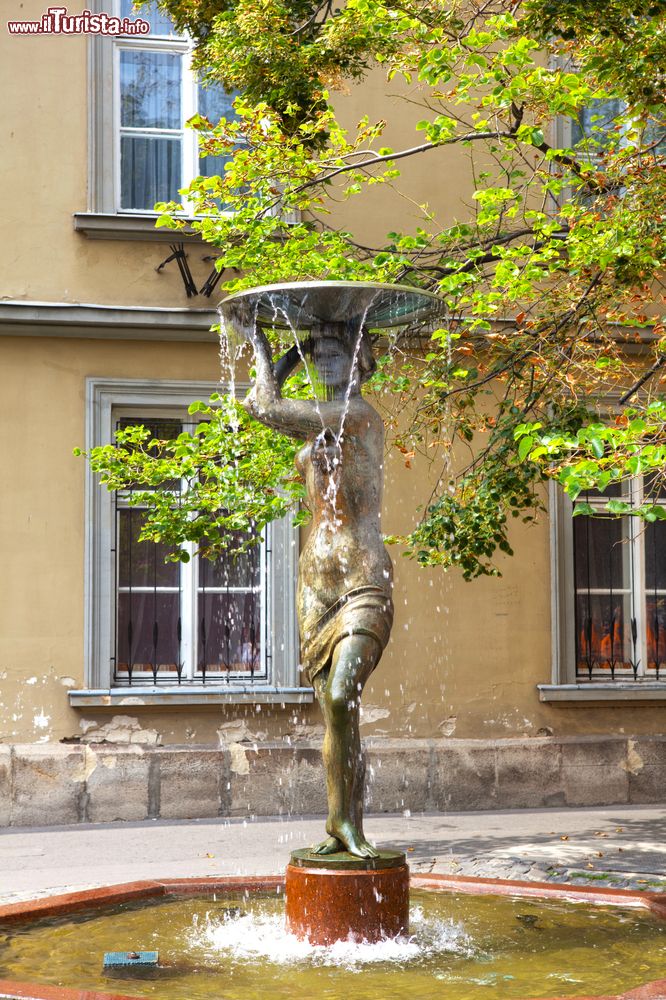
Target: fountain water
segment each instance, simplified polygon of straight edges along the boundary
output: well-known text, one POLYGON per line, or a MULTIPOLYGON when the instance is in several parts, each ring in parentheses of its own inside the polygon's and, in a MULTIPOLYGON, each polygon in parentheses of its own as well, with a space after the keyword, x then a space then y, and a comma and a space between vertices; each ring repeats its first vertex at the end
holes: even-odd
POLYGON ((297 460, 313 515, 312 529, 300 557, 297 601, 303 670, 321 705, 326 728, 323 750, 328 796, 327 839, 310 849, 293 852, 287 872, 286 924, 294 933, 324 946, 352 935, 371 941, 407 932, 409 871, 403 853, 376 851, 363 833, 364 765, 359 732, 359 707, 364 685, 377 664, 388 641, 393 620, 392 565, 380 532, 384 431, 381 417, 361 395, 361 384, 376 367, 369 330, 426 321, 444 310, 439 297, 407 287, 355 282, 305 282, 252 289, 229 296, 220 306, 223 327, 231 339, 245 337, 254 347, 256 366, 255 384, 244 405, 254 419, 305 442, 297 460), (314 400, 283 399, 283 382, 301 361, 311 380, 314 400), (263 325, 289 329, 295 344, 275 365, 263 325))
POLYGON ((513 883, 416 876, 413 883, 410 935, 373 943, 348 940, 325 946, 298 939, 284 928, 281 879, 232 877, 138 883, 0 907, 0 996, 40 1000, 127 1000, 131 997, 158 997, 162 1000, 215 1000, 229 996, 261 1000, 267 995, 288 1000, 299 994, 318 1000, 374 999, 409 1000, 521 1000, 527 997, 585 997, 591 1000, 665 1000, 666 980, 661 979, 666 961, 666 924, 654 918, 666 912, 658 893, 616 891, 600 888, 513 883), (130 968, 118 983, 118 970, 103 966, 104 954, 133 946, 160 955, 139 977, 130 968), (545 901, 534 897, 548 895, 561 897, 545 901))

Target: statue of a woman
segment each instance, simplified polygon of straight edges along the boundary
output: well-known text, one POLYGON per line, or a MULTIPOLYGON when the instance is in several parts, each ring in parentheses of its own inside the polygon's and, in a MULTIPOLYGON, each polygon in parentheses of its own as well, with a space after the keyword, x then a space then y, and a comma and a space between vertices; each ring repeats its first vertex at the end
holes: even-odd
POLYGON ((256 357, 256 383, 244 403, 248 412, 259 421, 305 443, 295 462, 304 480, 313 520, 310 533, 300 557, 297 601, 303 671, 314 689, 325 719, 323 754, 327 778, 328 812, 326 827, 329 837, 312 850, 324 855, 343 850, 362 857, 375 857, 378 853, 363 834, 364 767, 359 730, 359 713, 362 690, 388 642, 393 617, 391 561, 383 543, 380 524, 383 471, 384 428, 381 417, 361 395, 361 382, 373 372, 375 364, 368 333, 339 324, 314 328, 306 347, 318 376, 326 388, 326 402, 282 399, 281 386, 302 357, 295 346, 273 365, 269 343, 260 327, 251 335, 256 357))

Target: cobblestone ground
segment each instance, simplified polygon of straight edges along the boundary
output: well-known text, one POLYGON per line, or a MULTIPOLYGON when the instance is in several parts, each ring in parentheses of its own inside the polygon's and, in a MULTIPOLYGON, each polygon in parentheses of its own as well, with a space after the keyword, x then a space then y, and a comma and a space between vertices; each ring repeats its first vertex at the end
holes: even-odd
POLYGON ((576 885, 605 886, 615 888, 657 891, 666 891, 666 875, 657 873, 605 871, 595 867, 591 870, 554 864, 544 866, 540 863, 510 856, 499 858, 488 856, 484 857, 454 858, 444 861, 440 859, 422 860, 411 863, 413 872, 422 874, 434 872, 457 875, 525 881, 561 883, 576 885))

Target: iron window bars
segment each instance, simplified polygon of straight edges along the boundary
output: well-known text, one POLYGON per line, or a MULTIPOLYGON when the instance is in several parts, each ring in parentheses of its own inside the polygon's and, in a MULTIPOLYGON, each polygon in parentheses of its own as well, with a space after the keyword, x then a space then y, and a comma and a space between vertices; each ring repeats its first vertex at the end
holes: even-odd
MULTIPOLYGON (((195 556, 188 564, 164 560, 168 550, 163 544, 140 540, 144 510, 130 503, 134 490, 114 493, 112 560, 114 568, 114 637, 112 657, 114 683, 123 685, 142 684, 205 684, 207 680, 250 681, 267 679, 270 657, 266 636, 266 590, 269 553, 263 541, 253 545, 239 555, 223 555, 214 561, 195 556)), ((176 419, 135 417, 118 419, 116 429, 142 423, 155 438, 172 439, 190 426, 176 419)), ((182 484, 173 481, 162 486, 172 492, 176 504, 182 484)))
MULTIPOLYGON (((647 524, 634 517, 612 517, 601 513, 593 517, 583 515, 573 518, 576 663, 576 681, 581 682, 602 680, 660 680, 666 672, 666 525, 662 520, 647 524)), ((639 504, 643 483, 636 481, 624 488, 623 498, 639 504)), ((594 508, 602 509, 612 492, 604 494, 590 493, 580 497, 594 508)), ((613 494, 619 497, 621 488, 616 486, 613 494)))

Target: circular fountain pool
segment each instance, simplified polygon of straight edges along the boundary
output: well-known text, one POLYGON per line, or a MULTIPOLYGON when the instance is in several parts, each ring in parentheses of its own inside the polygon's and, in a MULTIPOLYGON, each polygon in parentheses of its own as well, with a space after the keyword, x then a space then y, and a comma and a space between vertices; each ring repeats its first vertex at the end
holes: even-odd
MULTIPOLYGON (((449 1000, 616 995, 663 976, 666 968, 666 924, 645 910, 553 901, 418 891, 412 893, 409 936, 375 945, 343 941, 329 947, 315 947, 291 937, 284 929, 283 899, 280 887, 268 893, 242 892, 138 901, 22 924, 0 924, 0 978, 118 995, 178 1000, 265 999, 268 992, 276 1000, 298 996, 330 1000, 384 998, 449 1000), (159 951, 159 970, 147 973, 150 978, 115 978, 102 972, 104 952, 159 951)), ((0 996, 40 996, 39 992, 13 994, 0 982, 0 996)))

